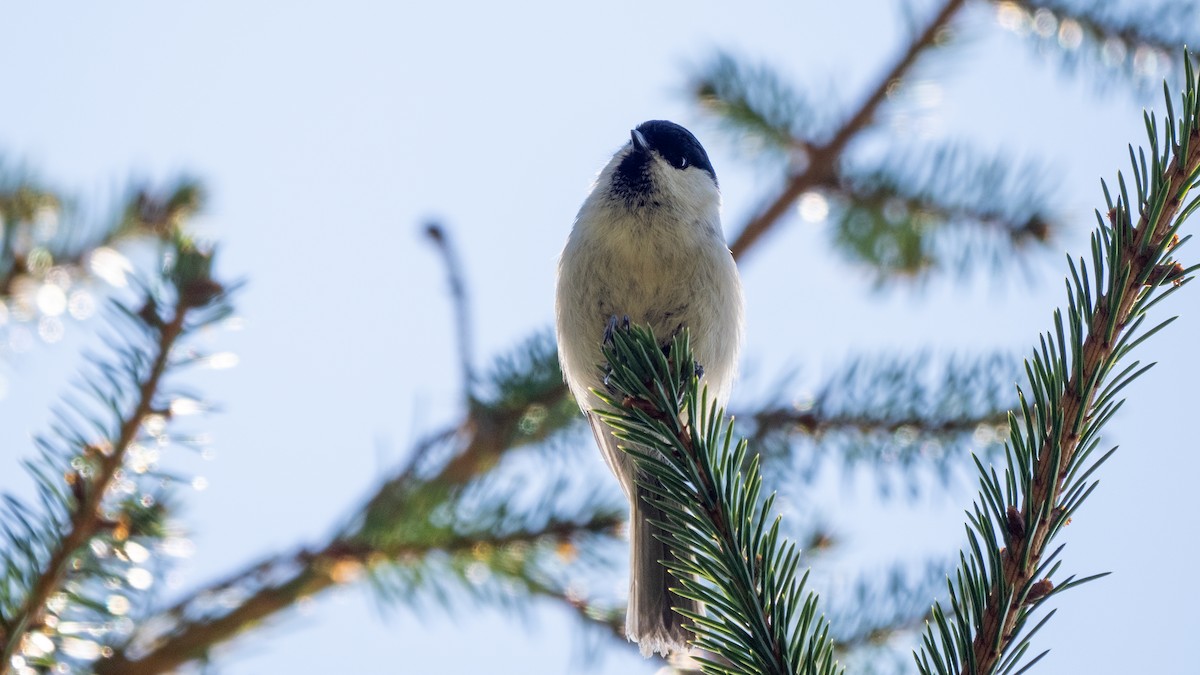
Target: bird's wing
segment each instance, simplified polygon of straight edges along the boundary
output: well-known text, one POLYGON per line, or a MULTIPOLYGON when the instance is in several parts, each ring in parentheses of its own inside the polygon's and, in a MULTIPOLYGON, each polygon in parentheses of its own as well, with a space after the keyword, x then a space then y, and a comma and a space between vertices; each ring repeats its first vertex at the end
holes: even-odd
POLYGON ((587 417, 591 426, 597 445, 610 469, 618 479, 624 493, 629 499, 634 483, 634 468, 632 458, 618 446, 618 440, 614 437, 611 429, 596 413, 588 411, 587 417))

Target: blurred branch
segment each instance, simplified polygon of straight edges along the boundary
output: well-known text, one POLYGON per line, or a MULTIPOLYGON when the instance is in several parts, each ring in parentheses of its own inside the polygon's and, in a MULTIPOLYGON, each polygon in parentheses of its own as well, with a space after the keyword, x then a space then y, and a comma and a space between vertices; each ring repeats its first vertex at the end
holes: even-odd
MULTIPOLYGON (((163 316, 157 291, 146 290, 139 310, 114 302, 115 316, 129 332, 110 341, 117 362, 96 358, 97 377, 86 379, 81 389, 92 400, 90 408, 72 397, 66 399, 69 412, 56 411, 55 438, 36 438, 41 457, 25 464, 37 483, 40 512, 14 498, 6 498, 3 522, 5 550, 0 552, 0 675, 26 661, 50 666, 71 661, 72 655, 56 656, 55 640, 62 637, 52 630, 60 622, 79 621, 84 615, 107 626, 121 613, 94 599, 99 587, 110 598, 119 591, 132 594, 146 589, 150 583, 137 583, 131 560, 149 558, 150 552, 140 543, 162 538, 163 496, 155 497, 148 483, 162 484, 153 467, 154 461, 140 456, 142 443, 165 447, 169 441, 162 427, 173 414, 171 402, 164 401, 163 380, 169 370, 185 364, 176 348, 183 337, 228 315, 228 289, 211 277, 213 253, 199 249, 178 232, 171 237, 172 261, 153 285, 171 293, 168 317, 163 316), (164 422, 151 424, 152 417, 164 422)), ((96 637, 110 632, 107 628, 93 633, 96 637)))
POLYGON ((787 213, 793 202, 808 194, 820 204, 813 219, 823 219, 831 209, 835 214, 834 244, 855 261, 867 263, 875 270, 880 283, 900 277, 918 278, 949 263, 961 274, 976 269, 978 261, 989 258, 996 267, 1030 245, 1047 243, 1060 226, 1050 211, 1054 200, 1045 179, 1047 173, 1035 167, 1011 167, 1004 157, 979 157, 960 144, 889 151, 875 166, 865 166, 846 152, 853 140, 872 126, 879 108, 901 88, 921 53, 938 45, 961 3, 950 3, 913 39, 904 55, 861 105, 826 141, 818 142, 816 112, 804 97, 768 66, 748 66, 726 54, 719 54, 693 85, 698 103, 743 140, 750 140, 758 153, 784 153, 793 174, 780 195, 742 230, 731 247, 738 256, 787 213))
MULTIPOLYGON (((196 592, 140 624, 166 632, 135 638, 117 649, 113 658, 98 663, 98 674, 163 672, 205 655, 211 648, 291 606, 298 600, 378 570, 404 569, 437 552, 458 555, 515 542, 564 544, 586 535, 610 535, 625 520, 622 514, 594 512, 592 519, 551 521, 537 529, 519 529, 500 537, 486 530, 468 534, 429 524, 432 517, 454 503, 464 488, 496 468, 502 458, 516 448, 543 441, 575 420, 573 404, 566 400, 554 355, 554 343, 543 335, 534 338, 510 356, 499 359, 479 397, 462 423, 419 442, 406 466, 372 493, 344 531, 316 552, 309 549, 270 558, 196 592), (234 607, 214 616, 191 617, 201 607, 225 596, 236 599, 234 607)), ((556 585, 524 577, 519 581, 530 596, 550 598, 568 605, 583 618, 606 626, 624 643, 620 610, 606 610, 590 605, 556 585)), ((809 433, 833 433, 844 425, 899 425, 904 418, 854 419, 846 413, 789 420, 778 410, 760 415, 763 426, 810 423, 809 433)), ((880 369, 854 366, 836 380, 842 385, 869 388, 859 380, 880 377, 880 369)), ((946 432, 968 429, 967 420, 946 418, 939 423, 946 432)), ((893 380, 920 381, 893 368, 889 375, 893 380)), ((830 411, 835 397, 827 393, 830 411)), ((929 396, 916 397, 928 403, 929 396)))
POLYGON ((925 355, 852 359, 843 369, 832 374, 811 398, 801 397, 790 407, 772 406, 743 415, 754 423, 753 444, 768 458, 789 458, 805 476, 812 474, 821 462, 836 454, 847 467, 863 461, 882 471, 893 468, 941 467, 965 449, 995 447, 1014 402, 1006 391, 1019 373, 1013 360, 999 353, 988 356, 959 357, 936 361, 925 355), (795 448, 796 441, 807 441, 813 448, 808 454, 795 448))
POLYGON ((431 221, 425 226, 425 234, 441 255, 447 274, 451 297, 455 312, 455 318, 458 340, 460 366, 463 376, 463 394, 468 399, 472 398, 475 381, 472 354, 472 332, 470 322, 469 300, 461 261, 455 248, 449 240, 448 232, 439 222, 431 221))
POLYGON ((121 296, 137 268, 157 270, 171 262, 162 256, 171 253, 175 237, 184 236, 184 223, 199 207, 202 197, 198 184, 184 178, 162 189, 132 191, 119 215, 99 223, 84 218, 59 195, 51 193, 20 172, 10 171, 0 164, 0 356, 19 353, 33 346, 35 337, 46 343, 55 343, 66 335, 70 319, 82 322, 92 317, 103 299, 121 296), (126 256, 133 252, 136 262, 126 256))
POLYGON ((1152 85, 1174 64, 1176 56, 1187 46, 1200 42, 1200 17, 1194 0, 1174 0, 1128 4, 1109 2, 1081 2, 1077 0, 988 0, 996 9, 997 23, 1016 34, 1031 37, 1034 44, 1058 55, 1069 69, 1089 61, 1100 67, 1098 74, 1108 76, 1114 73, 1123 73, 1146 85, 1152 85))
MULTIPOLYGON (((212 649, 321 591, 369 577, 382 592, 410 601, 417 591, 478 586, 561 602, 625 643, 619 609, 589 605, 541 565, 577 558, 612 540, 624 517, 610 507, 546 484, 545 462, 533 486, 547 498, 529 509, 495 480, 512 451, 558 439, 580 417, 562 382, 551 337, 538 336, 483 376, 475 371, 467 290, 461 261, 440 224, 430 223, 424 231, 443 257, 454 307, 466 407, 460 421, 416 444, 406 465, 368 493, 341 529, 315 545, 267 557, 137 622, 132 637, 113 633, 105 638, 116 650, 93 665, 98 674, 165 672, 209 655, 212 649), (561 493, 583 503, 570 512, 548 501, 561 493), (487 584, 472 575, 480 567, 502 583, 487 584)), ((768 69, 747 70, 725 57, 696 89, 701 104, 792 162, 783 190, 744 226, 731 247, 739 258, 782 219, 796 199, 813 190, 842 203, 845 246, 886 273, 916 274, 949 253, 974 261, 980 250, 944 237, 957 229, 989 232, 1013 248, 1049 239, 1055 225, 1028 187, 1007 193, 1000 163, 964 161, 962 153, 935 154, 928 166, 902 161, 865 169, 847 162, 848 147, 874 126, 880 110, 923 55, 939 44, 966 0, 947 0, 855 110, 818 143, 811 105, 768 69), (851 236, 865 222, 874 237, 851 236), (880 243, 895 245, 896 255, 880 250, 880 243)), ((758 464, 695 416, 691 426, 666 428, 680 417, 660 390, 636 392, 622 402, 625 431, 667 443, 675 453, 640 457, 660 479, 663 497, 693 489, 670 515, 675 537, 700 549, 720 540, 726 568, 746 573, 732 582, 696 559, 680 563, 684 593, 724 600, 699 628, 701 642, 735 644, 751 623, 770 645, 759 656, 776 667, 805 648, 821 657, 883 643, 931 615, 906 586, 871 587, 859 593, 853 610, 835 621, 843 641, 832 648, 811 596, 803 599, 795 548, 776 548, 778 531, 769 524, 772 502, 760 499, 758 464), (747 622, 725 611, 753 595, 747 622), (742 535, 747 522, 760 530, 742 535)), ((756 441, 787 448, 799 436, 854 459, 924 458, 925 447, 985 437, 991 443, 1011 401, 992 395, 994 381, 961 363, 934 370, 944 381, 903 364, 873 368, 851 365, 849 374, 828 383, 810 405, 754 411, 756 441), (837 445, 848 440, 872 447, 859 453, 837 445)), ((182 307, 207 303, 225 290, 205 270, 181 286, 177 305, 167 318, 152 301, 133 314, 161 338, 148 353, 129 352, 152 373, 139 389, 132 417, 120 419, 116 441, 103 447, 83 445, 88 470, 50 471, 40 478, 71 502, 71 530, 49 561, 51 580, 40 579, 15 614, 0 616, 0 675, 7 672, 23 635, 50 626, 40 617, 91 535, 131 529, 100 506, 131 443, 150 415, 169 416, 170 407, 154 401, 170 346, 185 328, 182 307)), ((0 255, 0 300, 10 297, 19 278, 41 278, 54 267, 86 269, 89 251, 135 236, 175 241, 179 220, 193 209, 199 194, 185 182, 166 198, 141 193, 119 222, 92 238, 71 229, 61 240, 45 237, 38 220, 62 209, 56 197, 30 183, 0 193, 3 239, 0 255)), ((1024 600, 1045 599, 1049 577, 1033 583, 1054 557, 1021 568, 1013 551, 1041 547, 1090 490, 1083 477, 1060 492, 1047 457, 1060 450, 1085 456, 1095 447, 1061 432, 1038 449, 1034 498, 1068 496, 1065 506, 1006 510, 1000 535, 1009 546, 986 561, 1001 577, 995 589, 970 595, 991 602, 977 616, 972 653, 1014 637, 1023 625, 1024 600), (1017 611, 997 606, 1023 592, 1017 611)), ((1107 53, 1120 46, 1122 57, 1169 47, 1167 34, 1139 33, 1103 10, 1071 10, 1062 0, 992 3, 1019 12, 1039 36, 1050 19, 1057 25, 1058 43, 1067 48, 1073 26, 1107 53)), ((1150 260, 1143 241, 1128 269, 1124 292, 1183 278, 1182 267, 1150 260)), ((1130 199, 1122 194, 1100 239, 1135 249, 1127 235, 1161 235, 1160 228, 1124 228, 1130 199)), ((1066 418, 1084 419, 1091 392, 1068 403, 1050 426, 1041 400, 1023 413, 1059 433, 1066 418)), ((1196 200, 1181 208, 1183 189, 1171 182, 1179 197, 1140 199, 1151 184, 1139 178, 1139 206, 1158 215, 1196 211, 1196 200)), ((1096 354, 1115 346, 1088 338, 1071 385, 1096 383, 1096 354)), ((1118 335, 1131 314, 1101 309, 1090 324, 1118 335)), ((0 526, 20 553, 23 522, 6 518, 0 526)), ((815 548, 829 545, 829 536, 814 528, 809 539, 815 548)), ((1188 182, 1197 180, 1195 162, 1184 164, 1188 182)), ((19 584, 5 583, 0 588, 2 600, 19 584)), ((625 384, 631 392, 647 380, 635 378, 625 384)), ((660 357, 653 342, 641 355, 660 357)), ((939 607, 934 622, 948 620, 939 607)), ((1101 407, 1102 422, 1114 409, 1101 407)))
MULTIPOLYGON (((609 534, 623 519, 610 515, 599 515, 585 522, 550 521, 538 530, 516 531, 490 536, 481 533, 422 544, 416 543, 375 547, 350 539, 336 538, 319 551, 301 550, 291 554, 269 558, 234 574, 225 580, 194 593, 181 602, 142 623, 154 632, 147 635, 135 634, 129 644, 117 649, 111 657, 96 664, 96 675, 146 675, 169 672, 191 661, 205 657, 211 649, 274 615, 295 605, 298 600, 312 596, 331 587, 359 580, 372 569, 387 565, 407 565, 436 552, 472 559, 478 558, 480 547, 503 547, 521 544, 537 547, 547 544, 557 546, 588 534, 609 534), (222 597, 239 598, 235 606, 226 612, 207 617, 199 608, 206 604, 219 605, 222 597)), ((537 594, 548 594, 547 588, 531 585, 529 590, 537 594)))
POLYGON ((558 366, 556 348, 551 336, 543 334, 533 338, 518 350, 516 355, 501 359, 491 377, 493 383, 490 401, 486 390, 471 404, 466 417, 459 429, 465 440, 462 450, 440 471, 437 481, 449 484, 462 484, 493 467, 508 450, 539 442, 579 420, 578 407, 568 394, 558 366))
MULTIPOLYGON (((945 587, 945 565, 927 562, 924 571, 914 575, 899 565, 884 573, 870 573, 858 579, 844 598, 835 590, 826 592, 830 607, 831 625, 837 629, 835 639, 840 659, 860 663, 874 661, 885 650, 898 651, 894 643, 899 636, 918 633, 930 617, 931 598, 937 597, 945 587)), ((853 672, 859 672, 862 668, 854 668, 853 672)))
POLYGON ((30 268, 28 253, 32 246, 34 224, 40 219, 53 217, 62 207, 61 199, 49 190, 27 179, 6 178, 13 183, 0 188, 0 220, 4 225, 2 238, 0 242, 0 298, 6 298, 12 295, 14 280, 20 275, 28 272, 30 268))
POLYGON ((833 134, 829 140, 809 147, 807 168, 790 178, 780 193, 760 212, 748 221, 729 248, 738 259, 781 219, 795 201, 806 192, 832 181, 842 153, 857 136, 872 125, 877 111, 887 97, 890 88, 908 74, 920 55, 937 44, 941 32, 965 4, 965 0, 948 0, 940 8, 923 31, 915 35, 899 59, 878 82, 860 105, 833 134))
POLYGON ((114 245, 125 240, 142 236, 169 241, 184 221, 198 209, 202 199, 200 187, 196 182, 184 179, 161 191, 137 190, 122 215, 96 236, 87 237, 81 223, 71 221, 66 227, 57 221, 62 217, 63 203, 58 197, 31 183, 23 181, 0 191, 0 217, 5 225, 0 243, 0 299, 12 296, 15 283, 23 277, 41 278, 53 267, 73 269, 77 276, 87 276, 85 264, 89 255, 97 249, 114 245), (39 226, 43 221, 57 223, 53 225, 39 226))
POLYGON ((865 412, 860 415, 845 413, 826 415, 813 410, 799 410, 774 407, 753 414, 757 438, 778 431, 788 431, 818 438, 834 433, 853 433, 864 436, 889 435, 908 430, 922 437, 949 437, 977 431, 980 426, 994 426, 1002 424, 1006 421, 1008 410, 991 411, 974 417, 940 418, 889 416, 875 416, 865 412))
POLYGON ((748 149, 754 152, 781 152, 793 157, 806 157, 812 146, 806 139, 815 133, 815 108, 769 66, 749 66, 727 53, 719 52, 694 85, 693 94, 702 108, 716 117, 718 122, 740 138, 757 141, 748 149))
POLYGON ((876 271, 879 284, 899 276, 913 276, 950 263, 962 274, 989 260, 998 269, 1016 251, 1031 244, 1046 244, 1060 228, 1059 219, 1051 214, 1053 184, 1047 171, 1037 166, 1013 166, 1004 157, 980 157, 960 144, 948 144, 937 148, 895 152, 875 166, 845 168, 824 191, 838 198, 835 245, 856 260, 869 263, 876 271))
MULTIPOLYGON (((407 464, 366 499, 347 525, 323 547, 269 557, 201 590, 141 623, 153 634, 134 637, 115 649, 113 657, 97 663, 97 675, 165 672, 206 655, 209 650, 269 617, 293 606, 297 600, 371 573, 383 585, 391 572, 393 577, 441 552, 464 559, 477 559, 487 550, 516 549, 511 545, 548 546, 551 551, 581 547, 580 540, 591 535, 611 537, 625 516, 609 509, 585 502, 573 518, 550 517, 534 527, 526 513, 512 514, 504 504, 488 501, 487 514, 464 522, 454 515, 463 499, 515 449, 543 440, 567 427, 577 416, 577 408, 566 400, 552 342, 539 335, 498 363, 491 375, 490 396, 474 399, 463 422, 454 429, 435 434, 417 444, 407 464), (216 597, 233 598, 233 607, 210 617, 202 609, 216 597)), ((527 575, 532 554, 516 554, 512 560, 486 560, 493 573, 517 581, 533 595, 566 595, 527 575)), ((554 512, 544 503, 528 510, 537 519, 554 512)))

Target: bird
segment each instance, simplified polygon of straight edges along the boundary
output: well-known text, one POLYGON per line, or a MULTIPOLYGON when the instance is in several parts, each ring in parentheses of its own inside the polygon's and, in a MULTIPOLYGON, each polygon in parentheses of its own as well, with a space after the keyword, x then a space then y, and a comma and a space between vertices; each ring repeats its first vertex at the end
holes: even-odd
POLYGON ((605 333, 618 319, 649 326, 665 350, 676 333, 686 327, 702 381, 719 407, 726 405, 736 373, 743 332, 743 296, 737 268, 721 228, 719 183, 708 155, 696 136, 682 126, 666 120, 648 120, 630 131, 630 138, 600 171, 578 213, 558 263, 555 302, 557 348, 564 379, 590 423, 598 447, 624 492, 630 507, 630 585, 626 627, 627 639, 637 643, 643 656, 688 651, 685 618, 676 608, 696 613, 701 609, 695 601, 675 596, 668 589, 677 585, 662 562, 677 557, 654 522, 665 520, 662 510, 647 500, 648 490, 638 484, 638 470, 631 456, 620 449, 611 429, 594 411, 604 405, 596 391, 605 391, 603 344, 605 333))

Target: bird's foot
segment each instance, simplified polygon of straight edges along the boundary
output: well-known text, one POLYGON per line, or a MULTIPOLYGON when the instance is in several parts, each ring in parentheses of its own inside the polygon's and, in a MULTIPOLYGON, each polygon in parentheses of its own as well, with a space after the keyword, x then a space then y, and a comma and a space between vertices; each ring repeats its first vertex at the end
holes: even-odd
POLYGON ((608 345, 612 345, 615 331, 619 329, 628 332, 630 329, 631 323, 628 315, 624 315, 622 319, 613 314, 609 319, 606 325, 603 336, 603 344, 608 345))

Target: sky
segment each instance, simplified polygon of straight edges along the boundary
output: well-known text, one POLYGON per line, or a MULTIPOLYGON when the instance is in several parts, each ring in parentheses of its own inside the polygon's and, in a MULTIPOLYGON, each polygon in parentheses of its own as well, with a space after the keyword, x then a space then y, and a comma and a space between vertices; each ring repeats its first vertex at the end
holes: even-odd
MULTIPOLYGON (((555 260, 592 178, 640 121, 665 117, 685 124, 705 143, 721 181, 727 236, 738 229, 779 178, 750 164, 686 99, 686 74, 719 47, 775 64, 835 113, 852 107, 901 47, 905 19, 890 4, 853 0, 841 3, 685 2, 533 3, 26 3, 8 8, 0 55, 7 99, 0 117, 0 154, 91 203, 105 203, 133 178, 161 182, 184 173, 202 178, 211 198, 197 230, 220 244, 220 274, 248 281, 237 302, 242 329, 203 336, 206 347, 238 354, 238 367, 187 379, 221 409, 204 423, 214 442, 211 461, 178 458, 180 468, 204 476, 208 487, 186 495, 183 516, 196 547, 169 594, 202 584, 265 554, 321 540, 421 435, 453 419, 460 410, 452 311, 438 257, 421 238, 421 224, 434 217, 447 225, 465 263, 476 335, 471 354, 481 364, 551 323, 555 260)), ((740 397, 749 402, 789 368, 813 382, 851 353, 931 347, 939 351, 1028 350, 1062 299, 1063 251, 1081 255, 1101 197, 1098 180, 1127 165, 1127 144, 1143 142, 1141 107, 1162 101, 1062 73, 976 5, 963 28, 972 39, 919 75, 938 80, 883 123, 892 136, 916 143, 956 138, 1054 166, 1058 203, 1071 228, 1035 266, 1032 282, 944 281, 918 293, 904 287, 873 291, 870 280, 830 255, 826 228, 793 216, 741 262, 748 313, 740 397)), ((1162 309, 1182 318, 1143 347, 1139 358, 1162 363, 1128 390, 1129 401, 1105 436, 1123 447, 1098 474, 1102 484, 1065 533, 1067 568, 1115 574, 1058 598, 1059 611, 1035 642, 1053 650, 1036 672, 1188 672, 1200 590, 1188 581, 1197 553, 1190 478, 1200 472, 1186 383, 1196 381, 1200 299, 1187 288, 1162 309)), ((562 608, 539 605, 522 620, 487 605, 470 612, 381 610, 364 589, 348 589, 320 598, 221 650, 212 670, 228 675, 283 673, 653 673, 658 666, 620 648, 584 669, 574 622, 562 608)), ((866 563, 963 545, 962 512, 975 496, 966 484, 913 506, 879 505, 872 492, 832 478, 809 497, 866 563)), ((32 350, 4 367, 0 466, 13 468, 82 360, 70 339, 32 350)), ((0 490, 24 490, 25 476, 5 468, 0 490)), ((598 454, 585 453, 588 471, 605 476, 598 454)))

